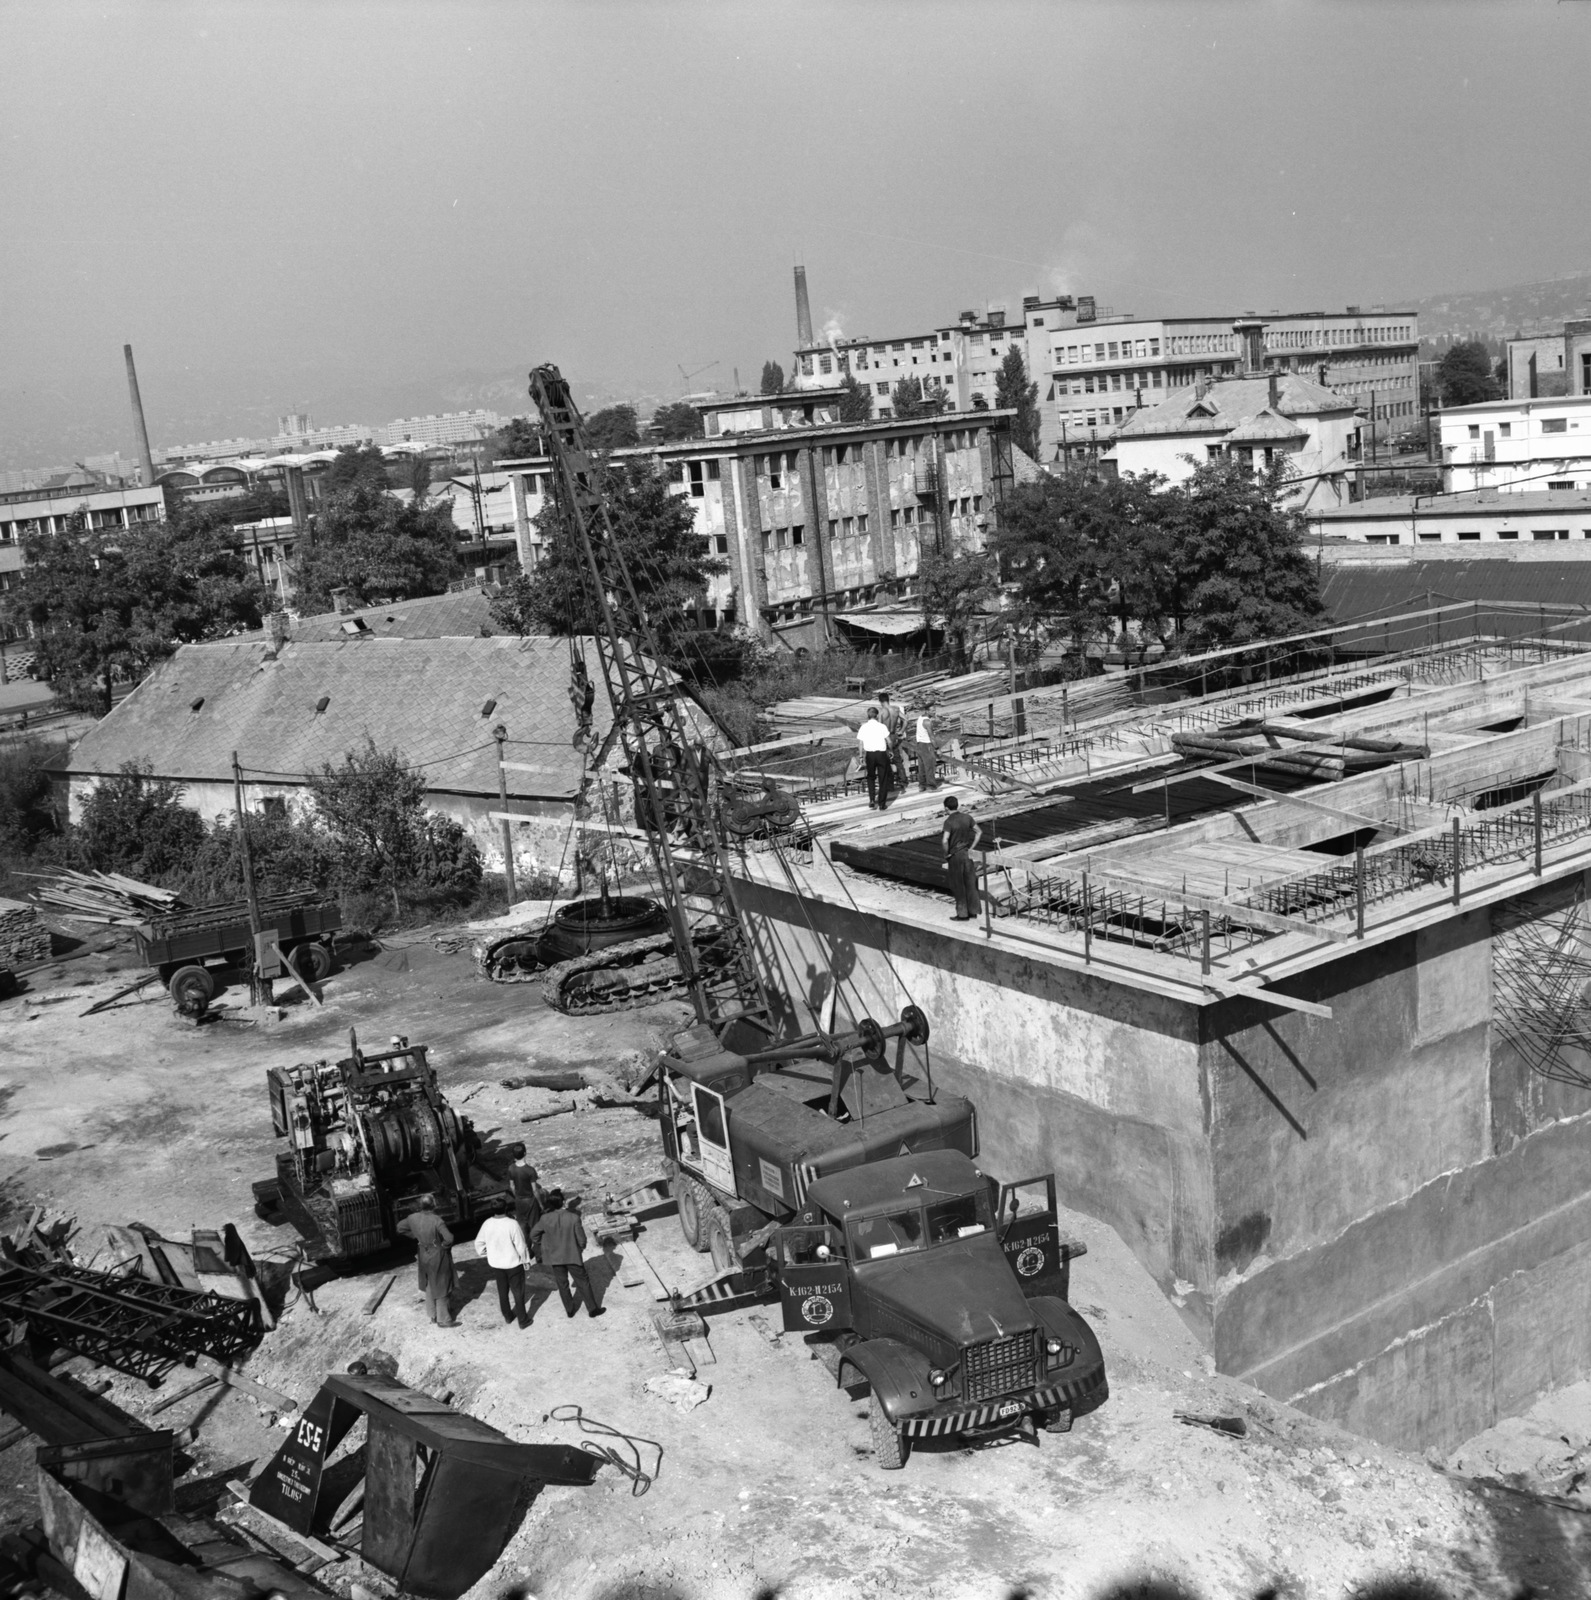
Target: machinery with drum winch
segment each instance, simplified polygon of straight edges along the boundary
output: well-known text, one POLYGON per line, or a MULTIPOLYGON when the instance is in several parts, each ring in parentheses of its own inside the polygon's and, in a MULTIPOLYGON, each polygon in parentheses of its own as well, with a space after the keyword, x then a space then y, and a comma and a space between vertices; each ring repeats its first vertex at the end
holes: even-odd
POLYGON ((385 1052, 365 1053, 350 1029, 350 1055, 334 1063, 323 1060, 267 1070, 273 1129, 289 1146, 278 1153, 276 1177, 253 1184, 257 1211, 267 1221, 293 1223, 309 1242, 307 1252, 312 1259, 341 1262, 381 1250, 396 1242, 396 1225, 431 1195, 438 1215, 455 1231, 472 1232, 486 1216, 511 1210, 511 1195, 501 1177, 477 1164, 482 1145, 470 1121, 454 1111, 440 1091, 425 1047, 398 1036, 385 1052))

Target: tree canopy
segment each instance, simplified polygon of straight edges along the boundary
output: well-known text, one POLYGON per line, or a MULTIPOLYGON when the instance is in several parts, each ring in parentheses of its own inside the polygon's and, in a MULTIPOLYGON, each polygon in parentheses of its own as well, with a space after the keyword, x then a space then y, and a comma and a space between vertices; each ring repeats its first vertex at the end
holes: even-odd
POLYGON ((1029 382, 1022 349, 1014 344, 1006 354, 996 375, 995 408, 1015 408, 1017 414, 1012 423, 1012 441, 1031 458, 1038 459, 1040 421, 1037 401, 1038 384, 1029 382))
POLYGON ((458 533, 446 501, 402 502, 384 490, 362 481, 325 499, 316 521, 313 544, 300 550, 294 565, 298 604, 308 613, 333 609, 333 589, 346 588, 357 604, 441 593, 460 572, 457 555, 458 533))
POLYGON ((322 495, 333 494, 359 485, 384 490, 390 485, 385 458, 378 447, 351 445, 340 448, 334 458, 328 465, 321 483, 322 495))
POLYGON ((781 364, 774 360, 766 360, 762 368, 760 382, 760 393, 765 396, 776 395, 783 391, 785 384, 785 376, 781 364))
POLYGON ((110 709, 113 674, 138 677, 181 645, 261 625, 263 590, 232 544, 205 520, 179 516, 172 521, 142 523, 126 529, 84 530, 80 515, 68 531, 24 536, 25 565, 14 598, 15 611, 32 625, 39 667, 69 706, 105 712, 110 709))
POLYGON ((952 656, 954 671, 966 671, 968 660, 968 634, 987 602, 999 593, 998 574, 994 558, 986 552, 968 551, 945 553, 929 549, 920 551, 918 566, 918 591, 927 623, 942 628, 952 656))
POLYGON ((937 415, 947 409, 947 398, 942 384, 936 379, 930 379, 926 384, 917 376, 908 376, 895 383, 891 392, 891 403, 894 416, 900 418, 911 418, 937 415))
POLYGON ((1458 341, 1450 346, 1438 364, 1436 374, 1444 405, 1461 406, 1501 398, 1502 391, 1494 372, 1492 360, 1485 344, 1478 340, 1458 341))
MULTIPOLYGON (((690 642, 695 629, 693 610, 703 602, 709 580, 727 570, 724 563, 710 557, 696 529, 692 501, 672 491, 664 476, 649 465, 634 460, 608 471, 609 511, 646 620, 655 629, 664 658, 683 671, 691 671, 701 655, 690 642)), ((562 635, 596 632, 601 624, 590 589, 589 575, 575 533, 555 499, 535 518, 545 554, 533 574, 517 573, 491 605, 492 622, 515 633, 562 635)), ((630 604, 616 578, 608 584, 624 632, 638 633, 630 604)))
POLYGON ((496 434, 493 441, 493 454, 498 457, 514 458, 538 456, 545 453, 539 428, 529 417, 511 417, 496 434))
POLYGON ((1134 636, 1140 648, 1169 639, 1175 627, 1185 648, 1199 650, 1259 641, 1306 629, 1321 612, 1316 571, 1302 544, 1302 518, 1281 506, 1281 469, 1259 478, 1235 458, 1204 462, 1185 483, 1172 487, 1150 474, 1114 478, 1081 474, 1050 475, 1016 489, 1004 506, 994 547, 1006 578, 1014 587, 1018 618, 1059 625, 1077 658, 1134 636))
POLYGON ((696 407, 684 400, 660 407, 654 412, 650 425, 663 443, 701 437, 706 434, 701 414, 696 407))
POLYGON ((586 418, 586 430, 592 446, 598 450, 609 451, 639 445, 640 433, 636 408, 627 404, 621 404, 599 410, 586 418))
POLYGON ((843 423, 864 423, 872 419, 872 396, 867 386, 859 382, 852 373, 847 372, 841 382, 842 393, 839 404, 839 421, 843 423))

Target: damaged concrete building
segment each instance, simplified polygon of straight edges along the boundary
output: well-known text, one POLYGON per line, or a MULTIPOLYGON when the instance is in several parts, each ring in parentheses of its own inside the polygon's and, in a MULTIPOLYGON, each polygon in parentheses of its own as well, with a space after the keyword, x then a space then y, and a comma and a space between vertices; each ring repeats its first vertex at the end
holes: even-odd
POLYGON ((932 1018, 935 1081, 973 1097, 992 1170, 1056 1171, 1064 1204, 1111 1222, 1206 1342, 1219 1370, 1386 1443, 1444 1450, 1591 1370, 1591 1090, 1591 918, 1591 626, 1563 611, 1473 607, 1324 633, 1296 648, 1179 662, 1181 700, 1152 672, 1004 697, 961 719, 957 789, 981 823, 988 906, 980 922, 953 925, 940 862, 940 794, 910 795, 886 813, 870 812, 833 777, 849 731, 743 757, 805 792, 813 847, 749 854, 739 886, 785 985, 810 1011, 890 1016, 914 1002, 932 1018))

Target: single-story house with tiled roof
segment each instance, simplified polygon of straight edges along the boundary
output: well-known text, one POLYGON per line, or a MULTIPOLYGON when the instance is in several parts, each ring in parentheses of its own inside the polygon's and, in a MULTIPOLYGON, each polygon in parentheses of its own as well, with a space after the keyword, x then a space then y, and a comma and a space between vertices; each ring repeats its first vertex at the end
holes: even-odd
MULTIPOLYGON (((516 866, 554 870, 564 858, 587 767, 574 739, 569 639, 541 637, 397 638, 368 633, 329 640, 289 641, 279 646, 260 636, 185 646, 144 681, 74 746, 63 769, 74 814, 93 785, 131 760, 149 764, 152 775, 182 784, 187 802, 207 820, 234 814, 233 751, 244 770, 245 805, 252 809, 307 805, 306 777, 372 741, 381 750, 398 750, 425 774, 428 805, 467 826, 491 867, 502 863, 498 754, 492 730, 504 726, 508 810, 530 820, 513 826, 516 866)), ((630 826, 629 785, 615 781, 622 752, 616 748, 608 757, 601 785, 586 796, 597 819, 619 799, 630 826)), ((592 712, 596 741, 604 741, 612 720, 593 643, 580 642, 596 691, 592 712)))
POLYGON ((1347 502, 1347 476, 1357 462, 1359 415, 1352 400, 1311 379, 1294 373, 1271 373, 1215 380, 1171 391, 1160 403, 1133 411, 1112 433, 1102 458, 1123 474, 1158 473, 1174 484, 1190 478, 1197 465, 1215 456, 1235 456, 1260 472, 1279 460, 1298 487, 1289 498, 1294 507, 1312 512, 1347 502))

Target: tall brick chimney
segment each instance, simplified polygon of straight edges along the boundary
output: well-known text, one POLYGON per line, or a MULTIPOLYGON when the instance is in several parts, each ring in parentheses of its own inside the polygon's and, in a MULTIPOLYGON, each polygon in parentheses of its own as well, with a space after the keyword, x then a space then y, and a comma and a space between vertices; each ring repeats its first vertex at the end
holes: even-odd
POLYGON ((135 432, 135 442, 138 449, 142 478, 142 486, 146 488, 154 487, 154 472, 152 458, 131 345, 125 344, 124 353, 135 432))
POLYGON ((805 268, 799 265, 794 268, 794 277, 797 323, 798 348, 809 348, 813 343, 813 330, 805 268))

